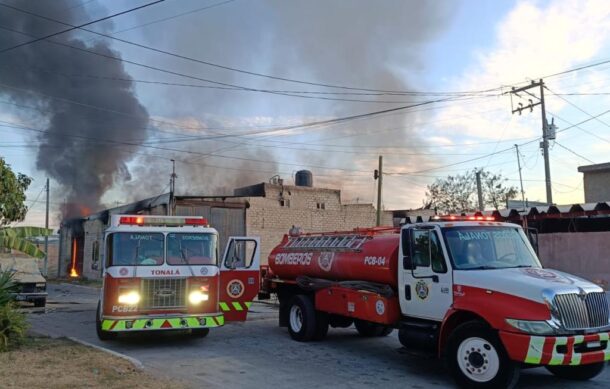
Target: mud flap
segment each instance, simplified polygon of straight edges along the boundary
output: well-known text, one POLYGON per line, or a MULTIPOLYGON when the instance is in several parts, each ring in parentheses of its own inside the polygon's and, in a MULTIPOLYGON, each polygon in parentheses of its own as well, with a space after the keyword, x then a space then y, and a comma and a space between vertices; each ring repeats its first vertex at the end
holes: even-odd
POLYGON ((219 291, 219 310, 224 313, 225 321, 245 321, 252 302, 259 292, 260 276, 260 239, 257 237, 230 237, 222 260, 221 267, 219 291))

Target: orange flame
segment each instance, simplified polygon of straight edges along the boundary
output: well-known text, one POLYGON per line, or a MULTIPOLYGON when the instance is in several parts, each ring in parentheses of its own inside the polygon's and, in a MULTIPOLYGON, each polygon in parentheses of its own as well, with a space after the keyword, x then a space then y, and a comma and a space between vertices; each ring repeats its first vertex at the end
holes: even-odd
POLYGON ((76 260, 77 246, 76 239, 73 239, 72 256, 71 266, 70 277, 78 277, 79 275, 76 269, 76 260))

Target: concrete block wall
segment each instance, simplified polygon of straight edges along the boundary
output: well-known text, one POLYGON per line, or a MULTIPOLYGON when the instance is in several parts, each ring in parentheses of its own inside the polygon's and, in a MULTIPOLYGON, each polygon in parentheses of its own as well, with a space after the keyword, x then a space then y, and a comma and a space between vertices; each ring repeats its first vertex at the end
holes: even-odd
POLYGON ((592 281, 600 282, 606 285, 610 284, 610 239, 610 232, 588 232, 584 233, 565 233, 539 234, 539 254, 542 264, 546 267, 564 271, 592 281))
POLYGON ((72 248, 72 241, 73 237, 72 230, 69 228, 65 227, 61 229, 58 252, 58 259, 59 263, 55 271, 56 277, 66 277, 68 273, 68 268, 71 260, 72 248))
POLYGON ((99 220, 87 220, 84 224, 84 229, 85 235, 83 253, 83 272, 82 276, 89 279, 97 279, 101 278, 103 242, 103 234, 106 226, 99 220), (97 251, 97 255, 94 255, 94 251, 97 251), (97 245, 97 250, 93 249, 97 245))
POLYGON ((589 203, 610 201, 610 171, 591 172, 586 172, 583 177, 584 183, 585 202, 589 203))
POLYGON ((342 206, 340 195, 340 190, 310 187, 286 186, 268 184, 264 184, 265 198, 279 201, 281 199, 289 200, 289 207, 300 209, 318 209, 318 207, 328 210, 340 210, 342 206))
POLYGON ((375 225, 375 208, 370 204, 340 205, 340 191, 309 188, 303 191, 291 191, 291 199, 290 206, 281 206, 280 202, 273 192, 266 192, 266 197, 254 197, 249 199, 250 206, 246 211, 246 230, 248 235, 261 236, 261 262, 267 265, 267 258, 273 248, 278 244, 293 225, 300 227, 306 232, 345 231, 358 227, 371 227, 375 225), (318 208, 318 203, 325 203, 325 209, 318 208))

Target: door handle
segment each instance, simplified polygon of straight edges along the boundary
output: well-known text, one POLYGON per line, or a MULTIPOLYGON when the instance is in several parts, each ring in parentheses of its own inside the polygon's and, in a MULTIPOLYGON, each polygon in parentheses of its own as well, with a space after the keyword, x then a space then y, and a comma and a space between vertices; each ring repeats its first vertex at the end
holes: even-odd
POLYGON ((407 300, 411 300, 411 289, 409 284, 406 284, 405 287, 405 299, 407 300))

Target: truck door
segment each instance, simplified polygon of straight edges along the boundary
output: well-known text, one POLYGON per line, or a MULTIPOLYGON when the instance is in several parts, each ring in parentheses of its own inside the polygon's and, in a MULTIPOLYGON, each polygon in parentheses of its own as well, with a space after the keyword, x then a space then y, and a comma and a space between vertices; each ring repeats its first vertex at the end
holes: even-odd
POLYGON ((223 256, 220 268, 220 275, 219 308, 224 313, 225 321, 245 321, 247 317, 247 312, 259 290, 259 286, 260 278, 259 274, 260 268, 260 239, 257 237, 230 237, 223 256))
POLYGON ((441 321, 452 304, 452 273, 449 268, 449 263, 439 230, 434 227, 423 227, 407 226, 401 230, 401 239, 399 273, 399 290, 401 310, 405 315, 433 320, 441 321))

